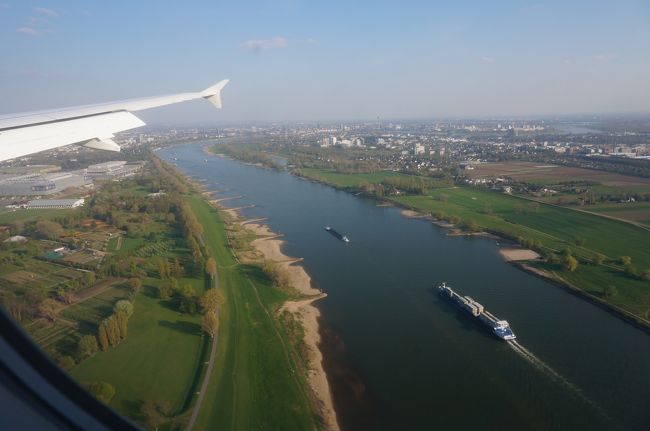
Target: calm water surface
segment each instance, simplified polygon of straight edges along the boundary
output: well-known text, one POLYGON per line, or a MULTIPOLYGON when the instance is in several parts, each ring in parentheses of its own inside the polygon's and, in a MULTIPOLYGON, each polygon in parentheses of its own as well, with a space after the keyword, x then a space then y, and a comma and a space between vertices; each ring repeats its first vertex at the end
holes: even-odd
POLYGON ((256 205, 242 212, 246 217, 268 217, 268 226, 284 235, 286 254, 304 258, 304 265, 317 286, 330 295, 316 305, 322 310, 328 372, 334 388, 336 405, 344 429, 463 429, 650 430, 650 335, 557 287, 506 264, 498 254, 499 245, 494 240, 445 236, 447 232, 425 221, 404 218, 396 208, 378 207, 376 202, 280 173, 202 153, 205 142, 162 150, 159 155, 169 160, 176 156, 178 168, 202 182, 219 197, 243 196, 224 202, 233 207, 256 205), (442 281, 447 281, 453 288, 478 300, 497 316, 508 320, 518 337, 519 347, 497 340, 431 290, 442 281), (347 245, 323 231, 326 224, 351 237, 347 245))

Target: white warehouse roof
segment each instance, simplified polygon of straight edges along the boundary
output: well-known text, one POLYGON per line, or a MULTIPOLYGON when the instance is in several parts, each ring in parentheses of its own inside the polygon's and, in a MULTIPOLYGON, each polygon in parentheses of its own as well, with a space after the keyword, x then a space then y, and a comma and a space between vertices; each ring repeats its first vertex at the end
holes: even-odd
POLYGON ((26 206, 29 209, 34 209, 38 208, 42 209, 49 208, 73 208, 81 206, 85 203, 83 197, 78 199, 42 199, 29 201, 26 206))

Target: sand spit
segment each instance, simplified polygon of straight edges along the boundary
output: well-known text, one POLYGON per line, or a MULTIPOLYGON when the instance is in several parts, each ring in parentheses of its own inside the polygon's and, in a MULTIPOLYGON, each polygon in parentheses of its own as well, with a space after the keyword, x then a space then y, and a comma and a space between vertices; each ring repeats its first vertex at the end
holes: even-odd
POLYGON ((515 248, 503 248, 498 251, 506 261, 517 261, 532 260, 540 258, 540 255, 534 251, 529 249, 515 248))
POLYGON ((403 209, 401 212, 402 215, 408 218, 424 218, 427 217, 423 214, 416 211, 407 209, 403 209))

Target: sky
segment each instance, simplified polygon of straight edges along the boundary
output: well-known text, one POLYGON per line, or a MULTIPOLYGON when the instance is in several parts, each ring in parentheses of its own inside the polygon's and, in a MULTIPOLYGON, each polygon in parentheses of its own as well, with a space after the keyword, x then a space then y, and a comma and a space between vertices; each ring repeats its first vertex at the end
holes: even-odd
POLYGON ((222 79, 232 79, 223 92, 224 110, 218 111, 202 100, 143 112, 142 116, 148 123, 174 125, 309 121, 520 116, 607 113, 650 113, 650 0, 586 1, 337 1, 160 1, 0 0, 0 114, 69 106, 130 98, 201 90, 222 79))

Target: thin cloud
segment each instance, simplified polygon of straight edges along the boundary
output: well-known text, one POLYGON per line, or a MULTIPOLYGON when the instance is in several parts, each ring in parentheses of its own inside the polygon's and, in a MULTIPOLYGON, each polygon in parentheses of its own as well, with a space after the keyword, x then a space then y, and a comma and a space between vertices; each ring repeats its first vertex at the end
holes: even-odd
POLYGON ((487 56, 482 56, 480 60, 482 64, 492 64, 496 62, 495 58, 487 56))
POLYGON ((34 12, 46 15, 53 17, 58 17, 59 15, 57 12, 51 9, 43 7, 33 7, 32 9, 34 12))
POLYGON ((593 59, 597 62, 603 63, 612 61, 612 60, 616 59, 617 55, 612 53, 600 53, 593 56, 593 59))
MULTIPOLYGON (((31 16, 24 25, 16 29, 17 32, 23 34, 30 36, 39 36, 43 34, 53 32, 49 27, 50 22, 47 18, 31 16)), ((33 7, 32 11, 42 15, 46 15, 48 17, 57 17, 58 13, 53 10, 41 7, 33 7)))
POLYGON ((263 50, 286 48, 288 45, 288 40, 283 37, 275 37, 268 39, 255 39, 246 41, 241 44, 241 48, 250 51, 255 52, 259 52, 263 50))
POLYGON ((38 30, 32 27, 23 26, 16 29, 16 32, 27 35, 32 36, 37 36, 41 34, 42 33, 38 30))
POLYGON ((36 17, 30 17, 28 23, 26 24, 27 26, 36 28, 37 27, 48 24, 48 21, 44 19, 36 17))

